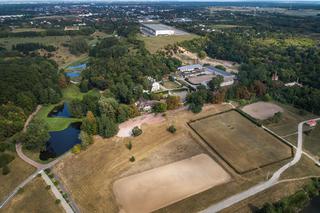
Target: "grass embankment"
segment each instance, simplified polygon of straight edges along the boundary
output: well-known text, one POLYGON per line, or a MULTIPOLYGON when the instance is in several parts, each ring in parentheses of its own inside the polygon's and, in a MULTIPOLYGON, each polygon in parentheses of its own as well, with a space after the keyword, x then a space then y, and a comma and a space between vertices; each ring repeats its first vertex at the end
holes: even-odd
POLYGON ((78 87, 74 85, 70 85, 70 86, 62 91, 63 93, 63 100, 61 103, 57 104, 52 104, 44 106, 41 109, 37 114, 36 117, 42 119, 46 121, 49 127, 49 131, 60 131, 67 128, 71 123, 81 121, 81 118, 73 118, 53 117, 48 117, 48 115, 53 109, 64 101, 68 102, 75 99, 79 99, 81 100, 85 94, 91 94, 98 93, 98 91, 96 90, 92 90, 87 93, 81 93, 78 87))
POLYGON ((23 191, 15 195, 12 199, 4 208, 0 209, 0 212, 12 213, 17 212, 44 212, 49 213, 64 212, 63 208, 62 208, 61 204, 56 204, 55 201, 56 200, 50 189, 45 189, 46 185, 44 181, 43 181, 41 177, 36 177, 33 181, 26 185, 23 189, 23 191))
POLYGON ((15 159, 11 162, 9 163, 10 173, 6 175, 4 175, 0 174, 0 181, 1 185, 0 190, 0 201, 2 201, 9 193, 13 191, 15 187, 16 187, 25 179, 35 171, 35 168, 28 164, 22 160, 16 155, 15 154, 15 159))
POLYGON ((178 43, 186 40, 190 40, 198 37, 199 36, 192 34, 188 34, 190 35, 181 35, 165 36, 161 36, 147 37, 139 36, 138 38, 144 42, 147 49, 150 53, 154 53, 168 45, 178 43))

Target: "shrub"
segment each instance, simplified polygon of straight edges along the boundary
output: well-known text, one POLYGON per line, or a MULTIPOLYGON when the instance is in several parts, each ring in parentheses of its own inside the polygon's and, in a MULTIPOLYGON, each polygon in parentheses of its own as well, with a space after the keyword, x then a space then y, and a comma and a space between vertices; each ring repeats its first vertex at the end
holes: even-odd
POLYGON ((135 157, 133 156, 131 156, 129 160, 130 162, 134 162, 135 161, 135 157))
POLYGON ((77 145, 73 146, 72 151, 71 149, 72 153, 76 154, 80 153, 81 149, 81 145, 79 144, 75 144, 77 145))
POLYGON ((170 125, 168 129, 167 127, 167 131, 172 132, 170 133, 175 133, 176 131, 176 129, 174 125, 171 125, 171 127, 170 125))
POLYGON ((18 191, 19 195, 20 194, 24 192, 24 188, 19 188, 18 191))
POLYGON ((61 200, 60 199, 56 199, 55 202, 55 204, 60 204, 61 202, 61 200))
POLYGON ((48 174, 48 175, 50 179, 54 178, 54 175, 52 174, 48 174))
POLYGON ((269 102, 273 99, 272 98, 268 93, 263 96, 263 101, 269 102))
POLYGON ((153 112, 157 113, 161 113, 166 111, 167 109, 167 105, 166 103, 158 102, 160 103, 156 103, 153 107, 153 109, 152 107, 153 112))
POLYGON ((138 136, 142 134, 142 130, 137 126, 132 129, 132 134, 134 137, 138 136))
POLYGON ((47 190, 51 189, 51 187, 52 186, 48 185, 44 188, 47 190))
POLYGON ((130 150, 132 149, 132 144, 130 140, 126 145, 127 149, 130 150))
POLYGON ((11 162, 13 160, 14 160, 15 157, 12 155, 6 153, 2 153, 1 155, 0 153, 0 168, 4 167, 5 166, 11 162))
POLYGON ((52 171, 50 170, 52 169, 48 168, 44 170, 46 174, 48 174, 52 171))
POLYGON ((58 184, 60 183, 56 180, 53 180, 53 184, 56 186, 60 185, 58 184))
POLYGON ((9 174, 10 172, 10 170, 8 166, 6 164, 2 169, 2 174, 5 175, 9 174))

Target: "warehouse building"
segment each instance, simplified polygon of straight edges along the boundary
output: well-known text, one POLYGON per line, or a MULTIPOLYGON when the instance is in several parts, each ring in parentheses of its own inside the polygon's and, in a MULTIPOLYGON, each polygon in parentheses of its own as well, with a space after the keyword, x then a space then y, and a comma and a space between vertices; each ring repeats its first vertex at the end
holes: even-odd
POLYGON ((172 27, 162 24, 142 24, 140 30, 141 28, 142 33, 149 35, 155 36, 164 35, 174 35, 175 33, 174 27, 173 29, 172 27))

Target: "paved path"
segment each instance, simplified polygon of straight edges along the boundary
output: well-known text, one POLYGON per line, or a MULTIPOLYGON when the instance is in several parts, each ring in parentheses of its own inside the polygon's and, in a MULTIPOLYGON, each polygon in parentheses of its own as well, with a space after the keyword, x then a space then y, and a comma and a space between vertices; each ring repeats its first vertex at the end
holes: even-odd
MULTIPOLYGON (((273 186, 279 183, 279 179, 282 173, 292 166, 296 164, 300 159, 303 152, 302 150, 303 138, 303 125, 308 121, 304 121, 300 123, 299 122, 298 129, 298 146, 297 146, 295 155, 292 161, 291 161, 283 166, 274 173, 270 179, 266 181, 256 185, 243 192, 236 194, 217 203, 212 205, 203 211, 201 212, 206 213, 212 213, 220 211, 230 206, 248 198, 273 186)), ((320 120, 320 118, 316 118, 318 119, 311 119, 316 121, 320 120)))
POLYGON ((63 196, 45 172, 41 171, 41 175, 44 180, 46 183, 46 184, 51 186, 51 190, 56 198, 57 200, 58 198, 61 202, 61 204, 64 209, 67 213, 73 213, 73 211, 69 204, 68 204, 63 196))

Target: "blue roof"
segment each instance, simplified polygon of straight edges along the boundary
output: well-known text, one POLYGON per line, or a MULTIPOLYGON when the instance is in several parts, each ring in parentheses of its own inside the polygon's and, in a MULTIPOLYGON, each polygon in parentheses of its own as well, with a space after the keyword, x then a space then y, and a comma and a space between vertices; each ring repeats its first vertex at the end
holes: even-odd
POLYGON ((230 73, 217 68, 212 66, 208 66, 210 67, 207 67, 209 72, 211 71, 215 73, 216 75, 220 75, 226 77, 230 77, 234 76, 234 75, 230 73))
POLYGON ((79 64, 74 66, 70 66, 66 68, 70 70, 79 69, 85 69, 86 68, 86 64, 84 63, 85 64, 79 64))

